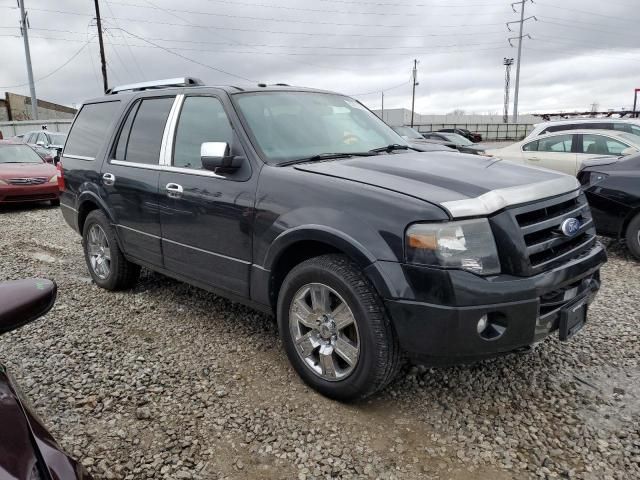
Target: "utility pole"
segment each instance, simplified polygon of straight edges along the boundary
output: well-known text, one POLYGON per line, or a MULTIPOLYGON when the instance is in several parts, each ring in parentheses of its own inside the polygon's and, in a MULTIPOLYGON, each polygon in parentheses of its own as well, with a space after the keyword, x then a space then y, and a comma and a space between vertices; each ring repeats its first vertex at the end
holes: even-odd
POLYGON ((509 107, 510 85, 510 75, 511 67, 514 62, 514 58, 504 58, 503 63, 505 66, 506 71, 505 72, 505 87, 504 102, 503 123, 508 123, 509 107))
POLYGON ((412 85, 413 83, 412 92, 412 97, 411 120, 411 127, 413 128, 414 124, 415 106, 415 87, 420 84, 417 81, 417 66, 418 62, 417 59, 414 59, 414 64, 412 74, 412 85))
POLYGON ((26 12, 24 6, 24 0, 17 0, 20 8, 21 19, 20 22, 21 33, 23 37, 27 68, 29 87, 30 88, 32 120, 38 120, 37 98, 36 95, 32 68, 28 32, 29 24, 26 12))
POLYGON ((101 62, 101 68, 103 80, 103 88, 105 92, 108 90, 108 85, 106 64, 102 32, 101 19, 98 0, 94 0, 95 9, 97 25, 99 43, 101 62))
POLYGON ((518 50, 516 70, 516 77, 514 97, 513 120, 514 124, 518 122, 518 109, 519 95, 520 73, 521 67, 522 45, 523 38, 527 37, 527 38, 531 39, 530 34, 523 34, 524 23, 528 20, 533 19, 537 21, 537 17, 533 16, 525 18, 524 16, 526 3, 529 1, 533 2, 533 0, 520 0, 511 4, 513 11, 517 13, 515 5, 520 5, 520 21, 507 22, 507 27, 511 32, 510 24, 519 23, 519 35, 516 37, 512 37, 508 39, 510 45, 513 47, 512 40, 517 39, 518 41, 518 50))

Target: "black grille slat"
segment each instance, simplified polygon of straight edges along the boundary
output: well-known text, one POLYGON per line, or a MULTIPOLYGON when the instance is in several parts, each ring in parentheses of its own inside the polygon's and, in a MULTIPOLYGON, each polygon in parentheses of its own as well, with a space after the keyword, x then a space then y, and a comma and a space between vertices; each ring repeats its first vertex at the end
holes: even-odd
POLYGON ((523 265, 522 274, 533 275, 550 269, 561 263, 577 258, 587 250, 591 249, 596 241, 595 230, 588 204, 584 195, 577 191, 568 194, 512 209, 512 217, 521 231, 523 245, 526 250, 526 258, 527 264, 523 265), (582 226, 574 236, 565 236, 561 230, 561 224, 568 218, 577 218, 582 226))

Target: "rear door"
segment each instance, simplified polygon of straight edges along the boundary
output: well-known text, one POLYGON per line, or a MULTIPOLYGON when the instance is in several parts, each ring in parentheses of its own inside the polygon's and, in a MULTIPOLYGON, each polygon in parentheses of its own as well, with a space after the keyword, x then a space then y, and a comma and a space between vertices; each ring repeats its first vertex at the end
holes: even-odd
POLYGON ((244 152, 238 138, 234 133, 228 114, 220 98, 213 95, 187 95, 176 118, 175 135, 169 135, 171 145, 167 146, 166 164, 160 175, 160 213, 164 262, 166 268, 186 278, 245 297, 249 297, 249 274, 251 262, 253 206, 257 181, 252 177, 249 162, 245 161, 239 171, 228 174, 218 174, 202 168, 200 153, 202 142, 225 142, 230 145, 232 154, 244 157, 244 152))
POLYGON ((578 144, 578 155, 579 167, 587 159, 608 156, 620 156, 624 150, 630 146, 622 141, 605 135, 597 134, 584 134, 579 135, 578 144))
POLYGON ((160 155, 165 127, 176 96, 164 96, 162 97, 144 97, 136 100, 130 107, 123 121, 116 141, 109 155, 109 160, 102 165, 101 177, 105 200, 112 210, 118 235, 126 254, 153 265, 162 266, 162 254, 160 237, 159 200, 158 181, 160 173, 160 155))
POLYGON ((549 135, 524 145, 522 151, 525 164, 530 166, 546 168, 558 171, 572 175, 576 175, 577 171, 577 155, 574 144, 577 135, 571 134, 556 134, 554 135, 549 135))

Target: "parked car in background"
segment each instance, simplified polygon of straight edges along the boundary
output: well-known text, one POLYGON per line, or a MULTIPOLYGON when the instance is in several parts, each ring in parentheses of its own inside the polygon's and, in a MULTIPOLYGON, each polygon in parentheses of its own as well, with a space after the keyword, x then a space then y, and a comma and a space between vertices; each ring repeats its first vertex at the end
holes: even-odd
POLYGON ((437 131, 439 132, 450 133, 454 133, 462 136, 474 143, 478 143, 482 141, 482 136, 478 133, 472 132, 467 129, 461 128, 444 128, 437 131))
POLYGON ((625 240, 629 250, 636 259, 640 260, 640 155, 634 155, 618 160, 610 160, 604 163, 602 159, 586 162, 578 177, 583 187, 590 206, 598 234, 620 240, 625 240))
POLYGON ((59 198, 60 192, 58 182, 58 170, 52 165, 45 162, 30 146, 23 144, 17 144, 5 141, 0 141, 0 203, 15 203, 49 201, 53 205, 59 205, 59 198))
POLYGON ((44 159, 49 163, 55 163, 55 160, 62 149, 66 140, 66 134, 57 132, 52 132, 45 130, 36 130, 24 134, 22 140, 25 143, 29 145, 44 159))
POLYGON ((452 142, 444 142, 425 139, 423 135, 413 128, 406 126, 393 126, 391 128, 410 144, 412 148, 422 151, 456 151, 456 145, 452 142))
MULTIPOLYGON (((9 480, 90 480, 90 476, 81 464, 68 456, 61 448, 32 409, 29 402, 24 398, 4 366, 0 363, 0 478, 9 480)), ((56 296, 56 285, 52 281, 41 279, 31 279, 5 282, 0 283, 0 335, 16 329, 39 318, 48 312, 54 304, 56 296)))
POLYGON ((613 119, 593 118, 575 119, 551 121, 537 124, 527 137, 529 139, 545 134, 571 130, 610 130, 629 133, 640 137, 640 119, 613 119))
POLYGON ((486 153, 484 148, 476 145, 471 141, 464 137, 455 133, 437 132, 425 132, 423 135, 426 140, 440 142, 445 145, 451 146, 461 152, 466 153, 482 155, 486 153))
POLYGON ((604 248, 597 242, 588 207, 577 178, 482 157, 436 152, 428 154, 412 151, 407 142, 358 101, 336 93, 288 86, 214 87, 186 78, 113 88, 110 94, 84 103, 75 118, 61 159, 65 183, 61 209, 66 222, 81 235, 87 268, 96 285, 109 291, 133 287, 143 266, 276 315, 283 346, 293 367, 307 384, 328 397, 343 400, 359 399, 375 393, 395 379, 405 356, 424 362, 473 360, 519 350, 557 332, 562 341, 574 336, 585 323, 588 306, 600 287, 599 268, 607 260, 604 248))
POLYGON ((551 169, 572 175, 576 175, 586 160, 604 156, 610 156, 617 157, 631 154, 640 151, 640 137, 623 132, 590 130, 577 130, 575 131, 552 133, 533 138, 529 138, 504 148, 488 150, 487 153, 505 160, 517 163, 551 169))

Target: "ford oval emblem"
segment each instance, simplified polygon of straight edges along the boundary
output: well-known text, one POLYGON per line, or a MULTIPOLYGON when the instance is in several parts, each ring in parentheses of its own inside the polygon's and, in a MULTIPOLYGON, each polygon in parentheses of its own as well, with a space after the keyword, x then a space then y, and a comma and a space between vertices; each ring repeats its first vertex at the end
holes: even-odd
POLYGON ((578 231, 580 230, 581 224, 579 220, 575 218, 568 218, 561 223, 560 228, 563 234, 568 237, 571 237, 577 234, 578 231))

